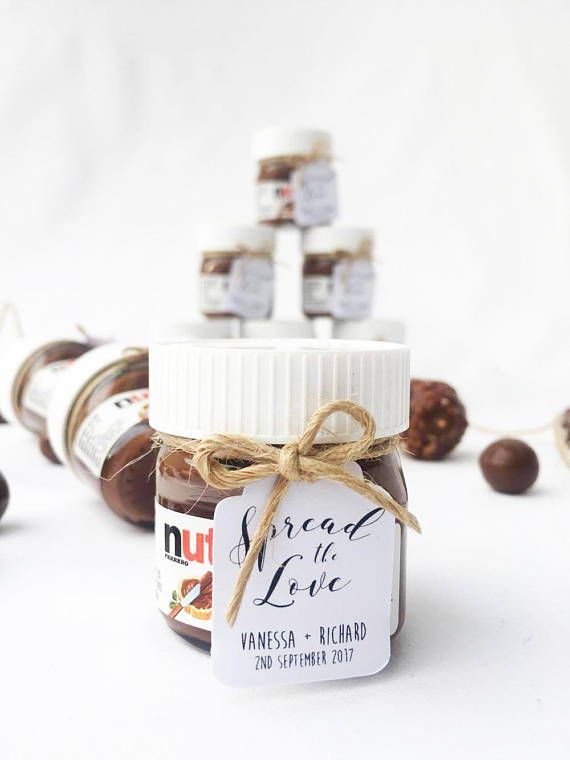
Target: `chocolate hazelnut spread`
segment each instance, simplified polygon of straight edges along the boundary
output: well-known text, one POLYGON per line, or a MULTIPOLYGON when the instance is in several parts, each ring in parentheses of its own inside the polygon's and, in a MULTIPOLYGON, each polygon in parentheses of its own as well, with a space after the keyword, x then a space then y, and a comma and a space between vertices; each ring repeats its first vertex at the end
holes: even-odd
POLYGON ((56 393, 49 419, 49 432, 54 448, 61 451, 65 460, 79 477, 92 485, 101 495, 105 503, 121 518, 141 526, 151 526, 153 521, 155 453, 152 449, 152 431, 148 422, 148 354, 146 350, 110 345, 94 350, 90 356, 77 364, 56 393))
POLYGON ((305 315, 312 318, 321 317, 331 317, 338 320, 363 320, 369 316, 372 306, 374 275, 372 260, 373 232, 367 229, 344 227, 316 227, 304 233, 303 242, 304 257, 303 272, 303 310, 305 315))
POLYGON ((14 344, 13 348, 11 366, 3 380, 2 396, 4 396, 7 409, 7 416, 38 436, 40 443, 40 449, 46 458, 55 463, 60 463, 47 438, 47 419, 50 402, 55 389, 64 371, 79 357, 89 351, 92 347, 91 343, 70 339, 62 339, 39 343, 22 340, 14 344))
POLYGON ((256 186, 258 217, 260 223, 276 226, 290 224, 295 224, 301 227, 331 223, 336 216, 336 177, 331 163, 332 143, 329 133, 318 130, 269 128, 261 130, 254 135, 253 154, 258 163, 256 186))
POLYGON ((271 316, 273 305, 273 257, 274 233, 266 228, 254 227, 215 227, 204 230, 201 237, 202 261, 200 271, 200 307, 203 315, 209 318, 241 318, 266 319, 271 316))
MULTIPOLYGON (((406 428, 409 408, 409 364, 407 348, 387 343, 305 340, 241 340, 156 344, 151 349, 150 391, 152 396, 151 423, 163 441, 156 461, 156 514, 157 594, 158 606, 170 628, 196 646, 209 652, 211 643, 211 588, 215 580, 213 549, 213 517, 221 500, 243 493, 241 489, 219 490, 206 483, 193 465, 193 458, 181 444, 214 434, 239 435, 280 448, 285 443, 298 440, 310 415, 325 403, 350 397, 355 403, 368 402, 375 420, 378 439, 396 435, 406 428), (200 595, 193 599, 192 589, 200 585, 200 595), (196 377, 204 379, 197 390, 196 377)), ((407 492, 398 452, 393 449, 383 456, 358 462, 365 478, 383 487, 402 507, 407 505, 407 492)), ((397 634, 403 625, 405 609, 405 527, 396 520, 394 567, 390 619, 390 635, 397 634)), ((359 439, 359 426, 332 417, 315 439, 318 446, 359 439)), ((237 469, 252 464, 246 461, 224 461, 226 468, 237 469)))

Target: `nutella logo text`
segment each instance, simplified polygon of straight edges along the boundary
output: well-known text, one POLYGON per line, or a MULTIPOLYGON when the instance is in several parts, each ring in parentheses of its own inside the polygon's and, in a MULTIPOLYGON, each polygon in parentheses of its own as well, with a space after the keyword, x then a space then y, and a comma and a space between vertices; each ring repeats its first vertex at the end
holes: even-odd
POLYGON ((114 401, 114 405, 119 409, 124 409, 134 404, 137 404, 148 400, 149 394, 147 389, 140 390, 134 391, 127 396, 125 396, 118 398, 114 401))
POLYGON ((164 553, 172 561, 187 565, 189 563, 207 564, 211 566, 213 562, 213 527, 204 532, 187 529, 181 529, 165 522, 164 529, 164 553))

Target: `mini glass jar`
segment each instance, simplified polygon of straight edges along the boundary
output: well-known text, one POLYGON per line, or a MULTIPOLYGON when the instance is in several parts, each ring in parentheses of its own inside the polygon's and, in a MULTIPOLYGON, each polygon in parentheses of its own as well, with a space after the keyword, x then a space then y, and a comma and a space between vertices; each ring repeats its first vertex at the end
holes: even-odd
POLYGON ((332 140, 330 134, 321 130, 268 128, 256 132, 253 139, 253 157, 259 163, 256 183, 257 217, 260 223, 275 225, 292 224, 303 227, 332 223, 337 215, 336 175, 332 165, 332 140))
POLYGON ((374 271, 372 261, 373 232, 367 229, 344 227, 317 227, 307 231, 303 238, 303 247, 304 255, 302 288, 303 312, 308 317, 328 317, 341 320, 359 320, 367 318, 371 312, 374 286, 374 271))
POLYGON ((206 318, 236 318, 269 319, 273 308, 273 265, 274 231, 268 228, 257 226, 234 226, 230 227, 211 227, 202 231, 200 242, 202 257, 200 273, 200 310, 206 318))
MULTIPOLYGON (((151 425, 160 433, 195 440, 214 433, 240 434, 278 447, 299 438, 312 414, 327 402, 349 398, 367 408, 376 421, 378 439, 393 436, 407 429, 409 409, 409 353, 407 347, 384 343, 304 340, 237 340, 154 344, 150 352, 151 425)), ((213 550, 213 519, 217 504, 228 496, 237 495, 240 491, 219 491, 205 484, 193 466, 191 456, 178 448, 163 445, 158 452, 156 476, 156 524, 157 598, 160 611, 171 628, 199 648, 210 651, 212 626, 213 550), (196 584, 201 584, 198 597, 185 608, 178 608, 173 599, 181 599, 196 584)), ((398 452, 394 450, 382 457, 358 462, 366 477, 384 488, 404 507, 408 498, 398 452)), ((405 527, 396 520, 394 568, 390 624, 391 636, 399 632, 405 617, 405 527)), ((323 445, 358 440, 362 432, 357 424, 334 414, 319 433, 316 442, 323 445)), ((232 462, 236 468, 248 463, 232 462)))
POLYGON ((2 371, 0 379, 0 411, 7 421, 18 423, 38 437, 40 442, 40 448, 45 457, 55 463, 60 463, 49 443, 47 436, 47 417, 53 394, 64 373, 76 359, 92 349, 92 344, 79 338, 63 337, 51 339, 17 339, 2 352, 2 371))
POLYGON ((134 348, 118 344, 109 344, 95 349, 77 361, 70 369, 54 393, 48 418, 48 428, 50 443, 60 459, 70 466, 74 473, 98 492, 104 501, 119 517, 140 526, 152 526, 154 519, 154 467, 156 455, 152 447, 152 431, 148 422, 148 351, 143 348, 134 348))

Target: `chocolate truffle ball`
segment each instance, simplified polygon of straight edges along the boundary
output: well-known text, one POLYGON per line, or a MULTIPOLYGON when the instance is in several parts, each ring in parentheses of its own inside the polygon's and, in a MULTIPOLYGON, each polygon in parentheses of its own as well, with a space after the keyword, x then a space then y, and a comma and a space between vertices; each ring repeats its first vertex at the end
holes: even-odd
POLYGON ((487 447, 482 453, 479 459, 480 468, 484 477, 494 490, 509 494, 518 494, 522 493, 532 486, 536 480, 539 472, 539 464, 537 456, 533 449, 522 441, 515 439, 500 439, 487 447))
POLYGON ((7 482, 3 475, 0 472, 0 518, 2 517, 8 505, 9 499, 9 490, 7 482))
POLYGON ((418 458, 426 460, 436 460, 444 458, 460 441, 467 426, 465 408, 453 387, 443 382, 426 380, 412 379, 411 384, 410 419, 409 429, 403 434, 406 450, 418 458))

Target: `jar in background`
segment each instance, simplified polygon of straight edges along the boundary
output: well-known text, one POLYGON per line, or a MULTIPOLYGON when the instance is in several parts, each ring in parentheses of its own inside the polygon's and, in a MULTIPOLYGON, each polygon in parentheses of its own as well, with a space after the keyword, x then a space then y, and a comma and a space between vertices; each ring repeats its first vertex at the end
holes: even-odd
POLYGON ((337 217, 337 200, 336 177, 332 162, 332 140, 329 133, 320 130, 300 129, 269 128, 260 130, 254 134, 252 151, 254 159, 259 163, 256 184, 257 218, 260 223, 276 225, 293 224, 302 227, 329 224, 337 217))
POLYGON ((41 452, 53 463, 60 463, 49 443, 47 436, 47 418, 52 396, 64 373, 76 359, 92 349, 92 344, 79 338, 63 337, 52 339, 16 339, 2 353, 2 368, 0 380, 0 411, 6 420, 18 423, 39 437, 41 452))
POLYGON ((405 339, 405 326, 403 322, 394 320, 380 320, 371 319, 359 321, 335 321, 332 325, 332 337, 337 339, 352 340, 373 340, 399 343, 403 343, 405 339))
MULTIPOLYGON (((409 400, 409 352, 405 346, 368 342, 297 340, 236 340, 154 344, 150 352, 151 425, 160 433, 194 440, 213 433, 239 434, 276 446, 298 439, 312 414, 326 402, 348 399, 365 406, 375 418, 378 439, 396 435, 408 428, 409 400), (196 392, 196 378, 208 379, 196 392)), ((211 649, 213 570, 213 519, 217 504, 226 497, 239 494, 241 490, 219 491, 205 484, 192 464, 191 455, 163 444, 158 453, 156 476, 156 509, 157 597, 159 609, 170 628, 201 649, 211 649), (173 599, 181 599, 199 583, 199 594, 186 608, 178 608, 173 599), (193 537, 186 546, 181 536, 193 537)), ((408 499, 398 452, 393 451, 380 458, 359 462, 365 476, 386 489, 402 506, 408 499)), ((394 575, 391 611, 391 635, 395 635, 403 625, 405 606, 405 528, 396 520, 394 575)), ((353 421, 334 414, 318 434, 316 444, 340 443, 359 439, 362 430, 353 421)), ((247 463, 235 462, 236 468, 247 463)))
POLYGON ((48 431, 51 444, 58 457, 68 465, 78 477, 92 486, 101 496, 103 501, 120 517, 139 526, 152 526, 154 519, 154 469, 156 454, 153 450, 152 438, 153 432, 148 423, 148 351, 144 348, 137 348, 116 344, 109 344, 95 349, 79 359, 68 371, 54 393, 48 418, 48 431))
POLYGON ((202 257, 200 273, 200 310, 206 318, 236 318, 269 319, 272 313, 274 280, 273 270, 274 231, 266 227, 256 226, 233 226, 229 227, 211 227, 202 231, 200 242, 202 257))
POLYGON ((359 320, 367 318, 371 312, 374 288, 374 270, 372 260, 373 232, 369 229, 346 227, 317 227, 306 231, 303 240, 304 259, 302 289, 303 311, 307 317, 328 317, 341 320, 359 320))

